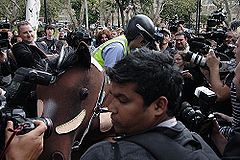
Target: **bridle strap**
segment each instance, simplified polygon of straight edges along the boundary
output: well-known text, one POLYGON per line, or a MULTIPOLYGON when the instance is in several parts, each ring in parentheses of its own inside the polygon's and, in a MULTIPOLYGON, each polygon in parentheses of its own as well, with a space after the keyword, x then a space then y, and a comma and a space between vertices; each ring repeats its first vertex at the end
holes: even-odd
POLYGON ((101 112, 101 106, 102 106, 105 94, 104 89, 105 81, 105 77, 104 77, 101 87, 101 89, 98 95, 98 98, 94 108, 93 113, 89 121, 87 126, 84 131, 82 136, 79 142, 73 142, 75 143, 72 147, 73 150, 77 150, 79 149, 81 144, 82 144, 83 140, 89 131, 90 128, 94 119, 94 118, 98 117, 101 112))

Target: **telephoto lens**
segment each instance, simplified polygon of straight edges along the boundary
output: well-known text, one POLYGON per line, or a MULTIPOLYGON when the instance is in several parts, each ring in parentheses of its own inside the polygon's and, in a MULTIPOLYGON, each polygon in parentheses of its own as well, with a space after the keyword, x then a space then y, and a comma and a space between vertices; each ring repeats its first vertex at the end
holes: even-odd
POLYGON ((197 65, 198 66, 205 68, 207 68, 206 59, 206 58, 201 55, 191 52, 187 52, 185 56, 184 55, 184 60, 188 62, 192 62, 192 63, 197 65))

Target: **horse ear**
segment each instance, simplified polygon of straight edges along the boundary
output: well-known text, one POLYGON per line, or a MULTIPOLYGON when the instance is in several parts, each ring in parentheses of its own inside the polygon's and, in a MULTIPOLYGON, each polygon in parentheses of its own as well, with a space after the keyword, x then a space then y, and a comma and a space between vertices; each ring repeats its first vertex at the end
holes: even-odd
POLYGON ((79 44, 79 45, 77 49, 76 53, 78 57, 79 64, 87 68, 90 68, 91 64, 91 56, 88 46, 85 42, 81 41, 79 44))

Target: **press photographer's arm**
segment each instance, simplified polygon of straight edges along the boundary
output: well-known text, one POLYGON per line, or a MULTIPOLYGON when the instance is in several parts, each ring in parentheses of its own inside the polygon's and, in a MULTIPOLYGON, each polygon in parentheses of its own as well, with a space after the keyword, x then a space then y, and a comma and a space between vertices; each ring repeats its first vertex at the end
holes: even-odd
MULTIPOLYGON (((8 147, 7 151, 6 152, 6 160, 36 160, 39 156, 41 153, 43 149, 43 139, 44 133, 47 128, 44 122, 36 120, 34 123, 38 126, 33 130, 23 135, 19 135, 15 136, 8 147)), ((7 129, 13 129, 13 122, 9 121, 8 121, 6 129, 6 144, 12 134, 13 133, 7 129)))
POLYGON ((236 88, 236 93, 239 100, 240 98, 240 73, 239 75, 240 71, 240 63, 238 63, 237 67, 235 69, 235 76, 233 80, 234 83, 236 88))
POLYGON ((224 85, 220 78, 219 68, 220 60, 221 59, 217 58, 214 52, 215 51, 210 51, 207 56, 207 60, 206 62, 209 69, 209 81, 211 85, 212 89, 217 95, 217 101, 224 101, 230 97, 230 88, 226 85, 224 85))

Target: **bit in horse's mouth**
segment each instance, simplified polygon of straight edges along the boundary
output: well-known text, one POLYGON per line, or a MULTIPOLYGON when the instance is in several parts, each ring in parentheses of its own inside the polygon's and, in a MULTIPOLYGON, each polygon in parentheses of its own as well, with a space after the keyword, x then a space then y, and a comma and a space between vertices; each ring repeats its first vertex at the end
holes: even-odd
POLYGON ((100 114, 101 113, 111 112, 111 111, 107 109, 101 108, 100 110, 100 114))

